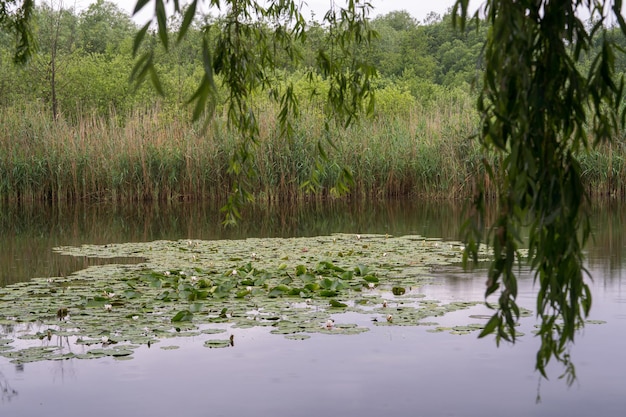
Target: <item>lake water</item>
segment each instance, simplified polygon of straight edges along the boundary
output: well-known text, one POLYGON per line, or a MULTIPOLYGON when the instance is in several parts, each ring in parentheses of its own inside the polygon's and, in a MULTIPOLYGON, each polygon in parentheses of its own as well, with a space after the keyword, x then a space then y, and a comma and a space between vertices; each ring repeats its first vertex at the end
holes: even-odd
MULTIPOLYGON (((104 359, 43 362, 15 365, 0 357, 0 416, 174 416, 389 416, 623 416, 626 411, 626 277, 624 230, 626 211, 623 207, 602 207, 593 211, 594 240, 588 247, 594 302, 590 319, 606 321, 606 324, 589 324, 579 335, 572 353, 579 380, 570 388, 559 378, 559 366, 549 368, 550 381, 541 380, 533 368, 538 341, 531 335, 535 318, 522 318, 520 329, 525 334, 515 346, 503 345, 496 349, 493 339, 477 339, 475 334, 428 333, 428 327, 371 326, 371 331, 357 335, 315 335, 306 341, 289 340, 259 328, 238 331, 233 348, 206 349, 199 340, 176 340, 179 350, 162 350, 156 346, 139 348, 131 361, 104 359)), ((442 204, 395 202, 387 204, 320 204, 284 209, 253 209, 238 229, 221 230, 219 215, 213 208, 197 205, 179 205, 124 208, 93 206, 50 211, 40 207, 5 208, 0 215, 0 283, 5 285, 38 276, 61 276, 99 261, 53 255, 52 246, 166 239, 238 239, 247 237, 310 236, 339 232, 350 233, 416 234, 458 240, 463 208, 442 204)), ((435 274, 435 283, 421 290, 431 298, 441 300, 481 300, 484 289, 484 272, 465 273, 459 268, 448 268, 435 274)), ((484 307, 478 306, 436 319, 442 325, 471 323, 469 315, 486 314, 484 307)), ((524 307, 534 309, 532 278, 522 277, 519 300, 524 307)), ((367 325, 370 319, 364 315, 353 319, 367 325)))

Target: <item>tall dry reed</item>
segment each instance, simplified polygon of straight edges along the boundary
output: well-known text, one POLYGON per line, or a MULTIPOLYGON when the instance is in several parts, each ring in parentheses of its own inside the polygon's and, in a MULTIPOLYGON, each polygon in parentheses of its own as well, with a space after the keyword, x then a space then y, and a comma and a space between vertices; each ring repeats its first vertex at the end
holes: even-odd
MULTIPOLYGON (((156 108, 118 117, 105 118, 87 115, 74 124, 60 118, 54 123, 41 106, 33 104, 20 108, 0 108, 0 201, 39 201, 53 203, 102 200, 123 202, 144 201, 204 200, 223 201, 235 180, 228 172, 229 159, 235 150, 237 135, 227 128, 224 118, 217 117, 206 127, 190 122, 187 115, 178 115, 156 108)), ((290 141, 279 134, 275 108, 269 105, 261 106, 260 145, 254 150, 253 161, 257 174, 248 183, 258 199, 270 201, 295 201, 311 197, 302 192, 301 184, 308 180, 315 165, 318 140, 326 141, 326 134, 336 147, 326 146, 330 158, 320 166, 321 192, 316 196, 322 198, 336 182, 342 167, 348 167, 356 180, 349 196, 355 198, 411 197, 416 198, 464 198, 472 195, 479 183, 486 181, 481 162, 481 148, 473 138, 478 121, 471 97, 444 97, 426 106, 414 105, 408 111, 396 114, 380 114, 370 119, 364 119, 346 130, 337 128, 325 133, 323 114, 315 104, 305 107, 290 141)), ((580 156, 587 185, 602 194, 623 196, 626 175, 625 148, 619 142, 580 156)))

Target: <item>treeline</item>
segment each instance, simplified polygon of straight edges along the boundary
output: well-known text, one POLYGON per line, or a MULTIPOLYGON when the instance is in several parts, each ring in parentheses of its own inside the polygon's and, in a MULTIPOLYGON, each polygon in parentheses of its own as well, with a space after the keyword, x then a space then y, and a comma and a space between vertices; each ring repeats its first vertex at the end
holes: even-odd
MULTIPOLYGON (((228 160, 236 149, 236 139, 219 111, 208 127, 190 121, 191 108, 186 103, 203 75, 200 47, 205 25, 219 19, 208 15, 195 23, 184 41, 164 52, 155 39, 146 46, 153 49, 165 96, 159 96, 151 85, 136 86, 128 80, 135 62, 131 53, 137 28, 131 19, 113 3, 99 0, 81 12, 42 5, 37 8, 36 33, 39 49, 27 67, 15 67, 11 62, 11 42, 6 33, 0 32, 0 201, 66 202, 99 200, 126 201, 226 198, 234 181, 228 160)), ((325 81, 322 76, 307 77, 318 50, 329 34, 323 26, 312 23, 299 52, 304 58, 302 66, 295 68, 286 58, 276 79, 288 80, 307 100, 300 103, 302 115, 290 141, 280 134, 276 104, 260 93, 255 99, 260 119, 260 143, 252 155, 256 174, 248 178, 250 191, 268 201, 310 198, 299 186, 311 178, 313 168, 317 166, 323 196, 329 194, 343 167, 351 171, 355 180, 350 196, 378 198, 416 196, 434 198, 462 198, 471 195, 477 184, 485 181, 478 142, 471 139, 478 124, 471 85, 480 81, 481 70, 480 55, 487 27, 469 27, 462 33, 452 28, 450 15, 431 14, 421 23, 402 11, 374 18, 371 23, 380 36, 358 52, 378 69, 374 115, 345 130, 337 128, 332 133, 336 148, 329 148, 330 159, 321 163, 315 159, 317 141, 327 133, 322 130, 325 120, 322 97, 308 93, 325 90, 325 81)), ((626 173, 623 142, 618 141, 609 147, 581 157, 590 190, 600 194, 623 195, 626 173)), ((620 68, 626 68, 626 60, 618 56, 620 68)), ((174 29, 181 22, 169 21, 174 29)))
MULTIPOLYGON (((15 68, 11 62, 11 42, 6 33, 0 35, 0 106, 4 108, 38 102, 44 104, 51 113, 75 120, 86 114, 110 115, 114 112, 118 117, 138 108, 151 107, 157 100, 169 108, 180 107, 192 94, 202 74, 201 39, 205 36, 204 25, 219 19, 208 15, 196 22, 183 42, 166 52, 158 48, 154 42, 158 70, 166 93, 163 99, 151 87, 145 86, 135 89, 128 79, 134 64, 132 49, 137 27, 128 15, 111 2, 99 0, 80 12, 69 9, 56 9, 44 3, 38 7, 35 21, 38 52, 26 68, 15 68)), ((420 23, 403 10, 375 18, 371 23, 380 36, 368 47, 359 52, 378 69, 380 76, 376 83, 379 90, 378 111, 383 113, 398 106, 406 110, 418 103, 428 103, 449 89, 465 94, 480 71, 478 64, 485 28, 469 28, 464 34, 452 29, 449 16, 430 15, 425 22, 420 23)), ((301 88, 307 88, 303 74, 312 66, 318 49, 326 43, 327 29, 311 21, 306 38, 299 51, 304 58, 302 67, 293 68, 286 58, 283 71, 291 77, 299 79, 301 88)), ((175 28, 181 23, 171 20, 170 27, 175 28)))

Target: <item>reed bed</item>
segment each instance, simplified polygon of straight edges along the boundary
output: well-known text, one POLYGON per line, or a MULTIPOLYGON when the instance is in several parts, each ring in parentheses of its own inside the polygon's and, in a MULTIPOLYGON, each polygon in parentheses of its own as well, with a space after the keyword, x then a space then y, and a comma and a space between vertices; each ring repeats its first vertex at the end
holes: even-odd
MULTIPOLYGON (((61 118, 53 122, 41 106, 34 104, 19 108, 0 108, 0 202, 45 202, 54 204, 99 201, 125 202, 199 200, 225 201, 235 179, 228 172, 229 161, 236 147, 236 134, 227 127, 223 118, 217 117, 206 127, 190 122, 186 114, 178 115, 155 108, 118 117, 86 116, 74 123, 61 118)), ((251 192, 260 200, 285 202, 327 197, 343 166, 352 171, 355 181, 348 198, 375 199, 399 197, 452 199, 469 197, 485 177, 481 163, 481 151, 476 140, 471 139, 478 122, 470 96, 442 98, 425 106, 416 104, 406 111, 364 119, 347 129, 323 130, 324 116, 317 105, 307 106, 296 123, 293 137, 289 140, 279 134, 275 109, 269 105, 260 107, 260 140, 252 155, 256 173, 248 182, 251 192), (320 165, 321 191, 310 196, 300 186, 310 178, 315 165, 318 139, 323 141, 328 133, 336 148, 326 146, 330 158, 320 165)), ((623 197, 626 173, 624 147, 616 144, 599 148, 581 158, 583 170, 590 189, 603 194, 623 197)))

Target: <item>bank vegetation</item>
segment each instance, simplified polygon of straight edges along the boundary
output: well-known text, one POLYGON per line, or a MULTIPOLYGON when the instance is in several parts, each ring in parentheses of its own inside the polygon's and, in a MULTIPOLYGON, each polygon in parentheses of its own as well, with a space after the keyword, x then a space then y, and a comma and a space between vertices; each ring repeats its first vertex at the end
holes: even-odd
MULTIPOLYGON (((111 3, 101 0, 80 12, 44 4, 37 8, 39 51, 26 68, 11 65, 9 47, 0 47, 0 202, 43 202, 53 204, 106 201, 123 202, 198 200, 223 201, 231 191, 235 180, 230 163, 237 144, 236 133, 231 129, 218 99, 213 117, 192 123, 192 108, 185 103, 202 73, 198 45, 205 36, 202 20, 195 23, 186 40, 166 53, 154 45, 165 95, 160 97, 149 85, 134 86, 128 79, 133 66, 132 43, 137 29, 129 17, 111 3)), ((290 82, 306 100, 300 101, 300 117, 291 124, 294 130, 288 139, 280 130, 276 105, 261 93, 254 99, 260 121, 258 146, 250 150, 252 170, 245 183, 258 201, 282 203, 339 197, 334 187, 341 173, 348 172, 354 183, 343 197, 361 200, 393 198, 436 199, 463 199, 471 197, 478 184, 486 182, 480 147, 475 138, 480 121, 475 110, 474 84, 480 77, 480 55, 486 29, 469 27, 463 34, 452 29, 449 16, 430 15, 421 23, 404 12, 393 12, 371 20, 380 37, 362 52, 378 69, 374 110, 346 129, 331 122, 329 130, 321 98, 328 82, 321 76, 310 77, 305 66, 328 35, 323 27, 312 25, 300 52, 304 58, 304 68, 290 68, 288 64, 275 74, 277 84, 290 82)), ((580 155, 586 185, 594 197, 624 198, 626 191, 625 140, 618 138, 613 142, 580 155)), ((0 31, 0 45, 10 44, 0 31)), ((217 18, 205 15, 204 23, 217 18)))

